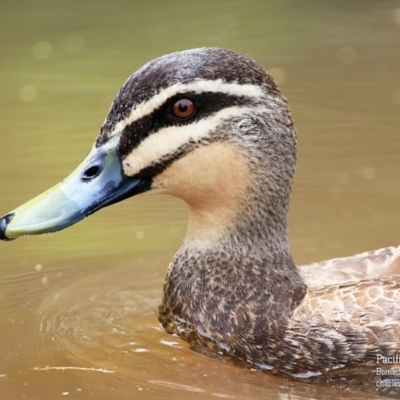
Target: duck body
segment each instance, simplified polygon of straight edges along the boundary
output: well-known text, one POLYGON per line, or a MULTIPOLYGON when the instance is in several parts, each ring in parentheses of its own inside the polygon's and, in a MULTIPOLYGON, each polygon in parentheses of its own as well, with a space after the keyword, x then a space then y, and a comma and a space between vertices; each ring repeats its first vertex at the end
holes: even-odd
POLYGON ((201 346, 257 366, 265 370, 273 370, 290 374, 296 377, 312 377, 334 370, 362 365, 366 367, 377 366, 378 356, 389 357, 399 353, 400 322, 400 283, 397 275, 386 277, 306 288, 303 280, 291 271, 286 260, 276 259, 274 263, 249 256, 235 264, 230 260, 210 271, 215 255, 205 254, 194 257, 181 250, 171 264, 165 286, 163 303, 160 307, 160 322, 167 331, 183 337, 196 348, 201 346), (285 268, 291 276, 287 277, 281 273, 285 268))
POLYGON ((386 250, 353 258, 300 268, 294 264, 289 247, 286 222, 296 161, 296 135, 288 104, 270 76, 254 60, 231 51, 213 48, 202 48, 170 54, 149 62, 130 77, 116 96, 91 152, 77 169, 58 185, 0 219, 0 238, 7 240, 23 235, 44 233, 63 229, 103 207, 137 194, 168 194, 184 199, 189 209, 188 230, 183 244, 168 269, 159 319, 168 332, 180 335, 195 347, 200 346, 267 369, 304 377, 356 365, 377 365, 377 355, 388 357, 400 352, 400 293, 399 249, 386 250), (332 279, 334 267, 338 267, 340 277, 332 279), (358 271, 356 280, 348 276, 358 271))

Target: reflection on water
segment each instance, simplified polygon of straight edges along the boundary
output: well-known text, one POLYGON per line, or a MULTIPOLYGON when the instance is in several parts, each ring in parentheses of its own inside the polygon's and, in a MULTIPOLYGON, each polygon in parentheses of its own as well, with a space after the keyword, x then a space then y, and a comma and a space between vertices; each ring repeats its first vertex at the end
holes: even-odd
MULTIPOLYGON (((123 1, 71 3, 57 0, 50 2, 9 2, 2 7, 0 45, 0 175, 1 183, 0 214, 6 212, 59 181, 71 171, 88 152, 115 93, 129 74, 150 58, 175 50, 206 45, 226 47, 249 54, 270 70, 289 99, 299 133, 299 164, 290 216, 292 249, 298 264, 398 244, 400 223, 399 115, 400 104, 398 35, 400 30, 398 1, 372 2, 289 1, 205 2, 188 5, 172 0, 165 6, 123 1)), ((168 198, 142 197, 119 204, 60 234, 26 238, 0 245, 0 397, 33 399, 80 398, 223 398, 230 399, 367 398, 358 392, 334 390, 326 386, 296 382, 214 360, 191 351, 184 342, 160 330, 156 315, 166 269, 185 232, 185 208, 181 202, 168 198)))

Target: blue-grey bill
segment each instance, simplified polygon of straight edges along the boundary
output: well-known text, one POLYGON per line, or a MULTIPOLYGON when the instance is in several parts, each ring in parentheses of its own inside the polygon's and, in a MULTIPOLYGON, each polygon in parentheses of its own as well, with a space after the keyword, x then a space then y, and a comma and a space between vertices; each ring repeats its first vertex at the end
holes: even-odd
POLYGON ((116 149, 119 137, 117 135, 99 147, 94 147, 82 163, 64 180, 52 188, 36 197, 4 216, 0 220, 0 240, 10 240, 23 235, 32 235, 58 231, 78 222, 87 216, 106 206, 143 192, 149 189, 151 184, 149 179, 126 177, 123 171, 121 161, 116 149))

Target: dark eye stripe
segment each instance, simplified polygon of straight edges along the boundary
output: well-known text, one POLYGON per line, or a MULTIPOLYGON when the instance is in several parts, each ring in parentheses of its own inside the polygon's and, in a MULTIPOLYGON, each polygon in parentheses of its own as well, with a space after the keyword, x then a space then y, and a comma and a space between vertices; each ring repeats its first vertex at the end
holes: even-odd
POLYGON ((198 142, 192 140, 177 148, 173 153, 169 153, 164 156, 157 161, 146 167, 140 170, 134 177, 151 178, 161 173, 171 165, 175 161, 176 161, 189 153, 202 145, 208 144, 210 142, 208 138, 205 138, 198 142))
POLYGON ((131 153, 133 149, 137 148, 142 141, 153 133, 165 127, 176 125, 189 125, 195 121, 206 118, 227 107, 234 106, 256 105, 260 103, 259 99, 243 96, 228 95, 225 93, 205 92, 201 93, 191 92, 186 92, 174 96, 169 99, 162 105, 151 113, 135 121, 124 128, 119 144, 118 150, 122 157, 131 153), (187 98, 193 101, 196 106, 196 112, 192 117, 185 120, 174 118, 169 114, 170 106, 181 98, 187 98))

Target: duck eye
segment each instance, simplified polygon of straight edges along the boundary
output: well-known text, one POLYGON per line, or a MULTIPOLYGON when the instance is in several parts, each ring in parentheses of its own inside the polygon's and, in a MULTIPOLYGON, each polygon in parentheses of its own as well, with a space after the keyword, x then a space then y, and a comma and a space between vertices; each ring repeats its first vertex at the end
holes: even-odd
POLYGON ((184 98, 177 100, 172 106, 169 113, 174 117, 180 119, 185 119, 189 118, 195 114, 196 108, 195 104, 191 100, 186 98, 184 98))

